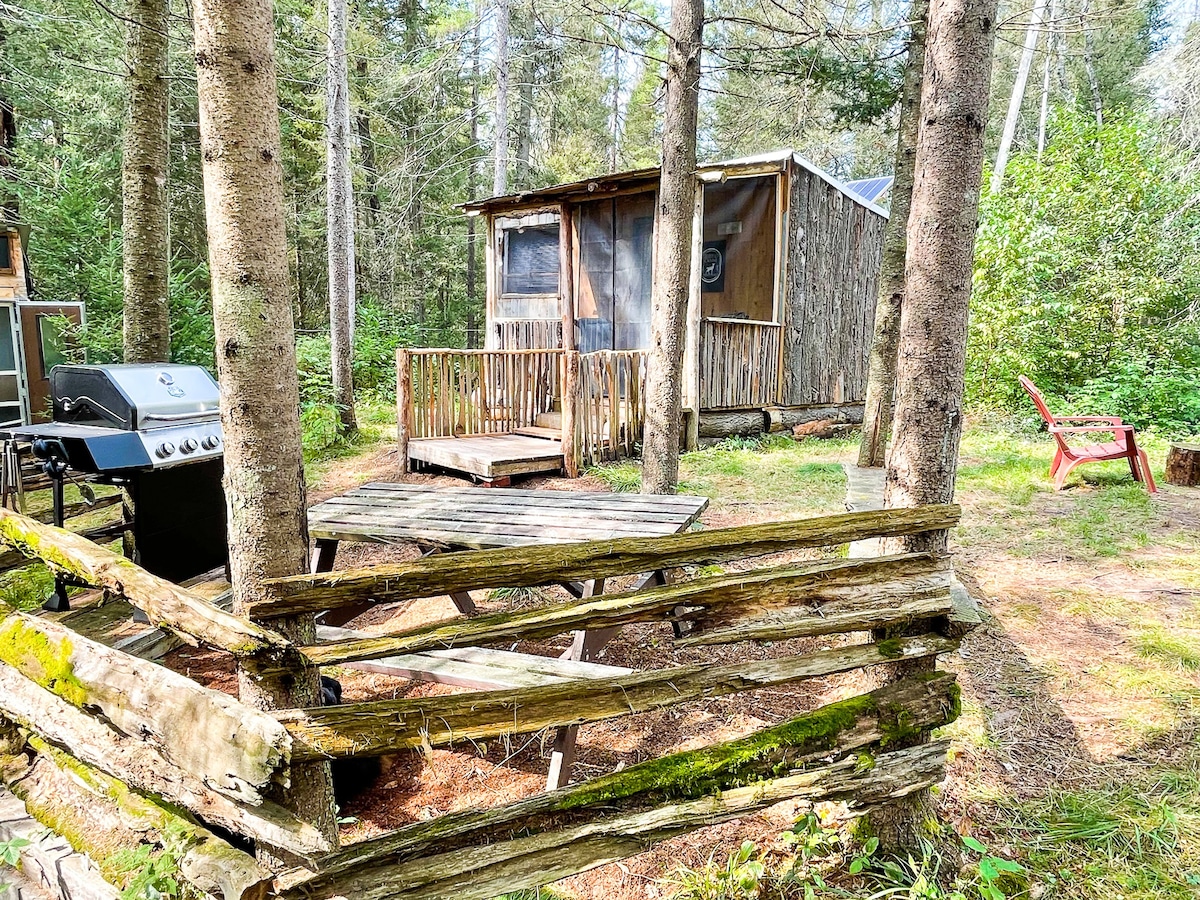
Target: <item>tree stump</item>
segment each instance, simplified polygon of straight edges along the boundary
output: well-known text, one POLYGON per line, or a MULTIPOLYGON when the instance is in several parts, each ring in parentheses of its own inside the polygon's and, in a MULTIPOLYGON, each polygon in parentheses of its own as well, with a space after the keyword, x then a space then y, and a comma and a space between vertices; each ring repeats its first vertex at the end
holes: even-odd
POLYGON ((1167 457, 1165 476, 1165 480, 1173 485, 1190 487, 1200 485, 1200 444, 1189 444, 1175 443, 1170 445, 1167 457))

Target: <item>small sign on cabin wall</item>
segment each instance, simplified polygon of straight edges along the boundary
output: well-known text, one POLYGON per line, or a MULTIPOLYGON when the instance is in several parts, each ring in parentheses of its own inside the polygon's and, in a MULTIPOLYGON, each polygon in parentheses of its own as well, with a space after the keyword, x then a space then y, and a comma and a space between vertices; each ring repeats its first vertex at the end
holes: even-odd
POLYGON ((701 271, 702 291, 706 293, 723 293, 725 289, 725 266, 726 244, 725 240, 704 241, 701 265, 701 271))

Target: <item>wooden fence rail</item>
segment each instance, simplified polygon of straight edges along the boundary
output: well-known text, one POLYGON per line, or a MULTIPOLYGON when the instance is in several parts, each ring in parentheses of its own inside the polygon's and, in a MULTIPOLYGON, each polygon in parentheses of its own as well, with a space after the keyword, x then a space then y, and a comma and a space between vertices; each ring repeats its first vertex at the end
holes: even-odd
MULTIPOLYGON (((956 649, 949 558, 921 552, 874 558, 766 561, 757 567, 652 586, 644 581, 623 592, 457 619, 398 632, 298 646, 73 535, 12 513, 0 513, 0 542, 44 560, 58 571, 132 600, 163 624, 197 641, 231 650, 260 671, 351 663, 440 648, 476 648, 641 623, 670 623, 673 646, 770 641, 771 654, 726 655, 720 663, 632 670, 581 666, 551 682, 438 696, 385 699, 321 708, 260 712, 157 665, 74 633, 63 623, 14 611, 0 617, 0 775, 48 825, 80 823, 56 798, 85 808, 84 848, 143 846, 164 829, 183 836, 178 877, 224 900, 484 898, 543 883, 640 851, 656 841, 750 813, 783 800, 844 799, 861 810, 941 780, 947 746, 928 742, 928 733, 959 715, 955 676, 932 670, 936 656, 956 649), (734 740, 672 754, 536 797, 410 825, 340 849, 271 798, 289 780, 292 764, 370 756, 578 725, 900 661, 923 661, 923 673, 870 693, 843 699, 734 740), (271 872, 209 831, 208 825, 297 854, 307 866, 271 872), (132 795, 141 832, 132 833, 105 810, 132 795), (905 636, 863 644, 863 632, 901 627, 905 636)), ((858 513, 670 536, 443 555, 394 566, 272 580, 277 600, 252 611, 253 616, 292 615, 364 600, 387 602, 489 587, 533 586, 752 559, 804 547, 834 546, 865 537, 944 531, 959 520, 956 506, 858 513)))

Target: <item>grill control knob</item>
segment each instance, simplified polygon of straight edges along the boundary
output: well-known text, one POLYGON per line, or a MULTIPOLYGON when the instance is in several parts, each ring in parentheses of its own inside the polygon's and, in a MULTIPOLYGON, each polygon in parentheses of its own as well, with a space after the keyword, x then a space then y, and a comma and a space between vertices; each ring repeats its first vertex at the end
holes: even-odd
POLYGON ((159 444, 155 451, 157 456, 164 459, 174 454, 176 448, 171 442, 164 442, 159 444))
POLYGON ((215 450, 218 446, 220 442, 219 438, 214 435, 206 435, 201 442, 201 446, 206 450, 215 450))
POLYGON ((190 454, 198 449, 199 445, 195 439, 189 437, 181 441, 179 447, 180 451, 185 454, 190 454))

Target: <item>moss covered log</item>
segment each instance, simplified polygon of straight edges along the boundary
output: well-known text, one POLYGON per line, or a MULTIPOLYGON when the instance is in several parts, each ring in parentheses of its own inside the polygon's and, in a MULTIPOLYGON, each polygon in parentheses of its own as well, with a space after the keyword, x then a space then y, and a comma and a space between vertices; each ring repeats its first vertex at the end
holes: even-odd
POLYGON ((741 526, 661 537, 620 539, 437 555, 406 563, 347 571, 295 576, 271 581, 279 599, 251 606, 248 611, 253 618, 294 615, 361 602, 388 602, 487 588, 537 586, 591 578, 611 577, 690 565, 709 565, 809 547, 834 546, 865 538, 897 536, 950 528, 957 524, 962 510, 954 504, 914 508, 858 512, 795 521, 741 526))
POLYGON ((230 652, 239 657, 271 657, 286 664, 303 665, 291 643, 282 636, 217 608, 202 597, 148 572, 123 557, 102 548, 81 536, 5 509, 0 509, 0 542, 44 563, 55 573, 126 598, 145 613, 153 623, 174 630, 192 643, 199 642, 230 652))
MULTIPOLYGON (((937 782, 943 777, 947 742, 879 754, 868 767, 851 757, 795 774, 771 777, 704 797, 634 810, 591 808, 585 821, 508 839, 480 831, 481 844, 400 862, 391 853, 370 859, 359 858, 354 865, 325 867, 320 874, 286 886, 281 895, 288 900, 331 900, 347 896, 360 900, 422 900, 452 896, 457 900, 479 900, 534 886, 634 854, 662 840, 752 813, 784 800, 848 799, 860 807, 875 805, 937 782)), ((544 799, 551 801, 564 792, 554 792, 544 799)))
MULTIPOLYGON (((893 657, 881 654, 876 644, 862 644, 780 659, 750 660, 717 666, 699 665, 635 673, 621 677, 572 681, 535 687, 427 698, 384 700, 315 709, 287 711, 276 714, 293 736, 293 758, 299 760, 325 757, 377 755, 399 749, 487 738, 608 719, 678 704, 693 699, 721 696, 892 662, 893 657)), ((929 658, 954 649, 958 642, 931 634, 903 639, 892 649, 906 659, 929 658)))
MULTIPOLYGON (((185 815, 160 802, 131 790, 124 784, 53 747, 31 734, 22 750, 15 747, 10 739, 5 755, 0 756, 0 776, 12 792, 23 801, 30 815, 68 840, 77 851, 87 853, 99 867, 106 880, 122 888, 147 879, 147 872, 189 884, 199 891, 226 900, 263 900, 271 890, 273 877, 249 855, 229 845, 185 815)), ((164 882, 152 886, 162 890, 164 882)))
POLYGON ((738 739, 637 764, 626 769, 498 808, 451 813, 432 821, 413 824, 375 839, 353 845, 319 861, 322 872, 337 873, 383 857, 396 861, 411 860, 435 848, 442 853, 495 840, 525 836, 593 817, 597 808, 610 812, 641 809, 657 803, 694 799, 706 793, 752 784, 765 778, 786 774, 821 760, 838 759, 872 745, 887 747, 912 729, 930 730, 956 720, 960 712, 959 689, 954 674, 940 671, 931 676, 908 679, 866 694, 841 701, 738 739))
POLYGON ((892 557, 828 560, 800 565, 779 566, 705 578, 628 593, 603 595, 516 612, 506 612, 429 625, 392 635, 336 641, 303 648, 303 653, 316 665, 331 665, 440 648, 549 637, 579 628, 598 629, 634 623, 671 620, 695 626, 694 642, 717 643, 760 637, 774 639, 867 630, 891 623, 910 623, 950 612, 948 560, 925 554, 908 554, 892 557))
POLYGON ((308 858, 332 849, 317 830, 277 804, 266 802, 256 806, 237 801, 211 789, 205 780, 174 765, 147 741, 126 735, 41 688, 9 666, 0 664, 0 710, 6 718, 35 733, 51 744, 69 751, 71 755, 132 787, 178 805, 213 824, 308 858))
POLYGON ((49 620, 13 611, 0 617, 0 663, 75 708, 101 718, 109 727, 156 752, 215 791, 244 803, 261 804, 264 790, 271 784, 286 783, 292 743, 286 731, 269 715, 245 706, 224 693, 204 688, 184 676, 83 637, 49 620))

